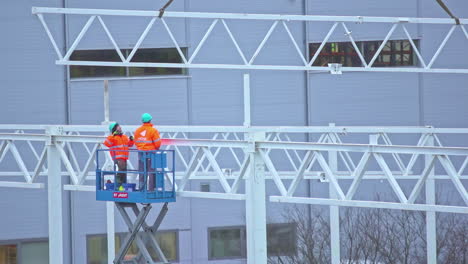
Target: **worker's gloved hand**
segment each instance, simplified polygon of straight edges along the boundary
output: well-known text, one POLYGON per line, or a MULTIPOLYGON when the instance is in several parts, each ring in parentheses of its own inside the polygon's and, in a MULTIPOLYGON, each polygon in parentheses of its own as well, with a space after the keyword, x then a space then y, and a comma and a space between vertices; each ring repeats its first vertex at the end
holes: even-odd
POLYGON ((133 138, 135 137, 131 136, 129 137, 130 141, 133 141, 135 139, 133 138))

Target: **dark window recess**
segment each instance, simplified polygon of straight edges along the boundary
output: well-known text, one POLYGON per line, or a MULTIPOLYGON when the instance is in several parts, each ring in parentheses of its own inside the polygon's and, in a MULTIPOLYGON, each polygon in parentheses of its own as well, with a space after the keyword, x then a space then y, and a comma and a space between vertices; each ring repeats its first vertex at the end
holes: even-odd
POLYGON ((296 254, 296 224, 271 224, 267 226, 267 251, 269 256, 291 256, 296 254))
MULTIPOLYGON (((408 40, 395 40, 393 41, 388 41, 378 56, 373 65, 373 66, 377 67, 400 66, 411 66, 416 65, 415 55, 413 48, 411 44, 408 40)), ((364 42, 364 56, 367 62, 370 62, 373 57, 382 43, 382 41, 371 41, 367 42, 364 42)))
MULTIPOLYGON (((353 46, 350 42, 336 42, 332 43, 327 43, 323 48, 313 65, 314 66, 326 66, 330 63, 338 63, 344 66, 349 66, 356 67, 361 66, 361 63, 357 53, 353 46)), ((314 56, 318 49, 321 43, 311 43, 310 46, 310 60, 314 56)))
POLYGON ((17 253, 18 255, 17 245, 15 244, 11 245, 0 245, 0 263, 10 264, 14 264, 17 263, 17 253))
MULTIPOLYGON (((182 63, 182 59, 179 54, 176 48, 164 48, 162 49, 139 49, 135 54, 131 61, 134 62, 148 62, 171 63, 182 63)), ((179 75, 186 74, 186 68, 152 68, 134 67, 130 67, 129 72, 130 76, 138 76, 161 75, 179 75)), ((185 56, 185 48, 182 50, 185 56)))
MULTIPOLYGON (((88 66, 70 66, 70 74, 71 78, 103 77, 125 76, 126 72, 125 67, 110 67, 88 66)), ((116 62, 121 61, 116 51, 114 50, 79 50, 72 53, 70 60, 75 61, 103 61, 116 62)))
MULTIPOLYGON (((225 259, 246 258, 246 231, 245 227, 228 227, 226 228, 217 228, 209 229, 209 259, 225 259)), ((297 243, 296 234, 296 224, 292 223, 287 223, 283 224, 267 224, 267 248, 268 256, 272 257, 277 256, 291 256, 296 254, 296 247, 297 243)))
POLYGON ((203 192, 210 192, 210 184, 208 183, 201 183, 200 186, 200 191, 203 192))
MULTIPOLYGON (((413 66, 417 65, 417 60, 415 56, 414 50, 409 40, 389 40, 375 60, 373 67, 385 67, 408 66, 413 66)), ((326 44, 321 51, 314 62, 312 66, 326 66, 330 63, 339 63, 346 67, 359 67, 363 66, 358 54, 353 46, 351 42, 332 42, 326 44)), ((373 57, 382 43, 382 41, 363 41, 355 43, 367 63, 371 61, 373 57)), ((310 59, 315 55, 321 43, 309 43, 310 59)), ((418 48, 419 41, 417 40, 412 40, 418 48)))
POLYGON ((209 231, 209 259, 215 259, 238 258, 244 258, 246 255, 246 247, 245 228, 229 228, 225 229, 217 229, 209 231))
MULTIPOLYGON (((70 74, 71 78, 121 77, 142 76, 167 75, 181 75, 186 74, 186 68, 174 68, 160 67, 156 68, 144 67, 119 67, 97 66, 70 66, 70 74)), ((139 49, 134 55, 131 61, 136 62, 167 63, 182 63, 182 59, 176 48, 155 48, 153 49, 139 49)), ((75 50, 69 60, 76 61, 100 61, 121 62, 120 58, 115 50, 75 50)), ((131 52, 130 49, 125 49, 121 51, 126 59, 131 52)), ((185 56, 186 53, 186 48, 181 48, 185 56)))
MULTIPOLYGON (((102 264, 107 263, 107 236, 103 234, 98 235, 88 235, 86 240, 87 246, 87 264, 102 264)), ((178 236, 177 231, 160 231, 155 234, 155 237, 166 258, 170 261, 177 262, 179 249, 178 236)), ((124 263, 137 263, 135 257, 139 255, 139 250, 134 240, 124 258, 124 263)), ((117 233, 115 236, 115 250, 117 253, 124 242, 127 234, 123 233, 117 233)), ((153 260, 160 261, 158 255, 151 246, 147 243, 147 248, 149 253, 153 260)))

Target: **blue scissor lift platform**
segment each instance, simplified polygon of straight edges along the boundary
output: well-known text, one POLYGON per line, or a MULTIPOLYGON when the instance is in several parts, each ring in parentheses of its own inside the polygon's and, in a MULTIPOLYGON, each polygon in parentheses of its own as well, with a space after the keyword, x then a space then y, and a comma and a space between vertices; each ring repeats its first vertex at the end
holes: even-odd
POLYGON ((176 202, 175 183, 175 158, 173 150, 163 150, 147 151, 129 150, 129 155, 134 161, 137 155, 138 169, 134 170, 119 171, 117 167, 112 160, 110 155, 112 150, 98 150, 96 154, 96 200, 101 201, 113 201, 128 227, 129 231, 121 247, 114 260, 115 264, 126 263, 140 263, 142 259, 146 263, 169 263, 163 253, 154 235, 165 216, 168 210, 168 202, 176 202), (146 219, 152 207, 152 203, 164 203, 158 216, 152 225, 146 224, 146 219), (131 244, 135 241, 140 253, 130 262, 126 262, 124 258, 131 244), (117 177, 123 175, 125 179, 129 179, 129 174, 136 175, 137 183, 117 183, 117 177), (159 261, 155 262, 146 247, 146 243, 150 245, 158 256, 159 261), (135 216, 134 222, 125 208, 130 208, 135 216), (143 205, 141 209, 136 205, 139 203, 143 205), (101 165, 100 160, 105 160, 101 165), (139 232, 142 227, 143 232, 139 232))

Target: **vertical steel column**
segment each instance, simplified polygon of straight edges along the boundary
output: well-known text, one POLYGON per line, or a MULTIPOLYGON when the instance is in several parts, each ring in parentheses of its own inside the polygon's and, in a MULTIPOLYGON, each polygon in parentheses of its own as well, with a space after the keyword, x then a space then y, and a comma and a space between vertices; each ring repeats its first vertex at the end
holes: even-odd
POLYGON ((46 134, 50 137, 47 143, 48 177, 48 217, 49 239, 49 264, 64 264, 63 251, 63 223, 62 203, 63 205, 62 197, 61 164, 60 154, 53 136, 61 134, 61 127, 53 126, 46 128, 46 134))
POLYGON ((114 207, 114 202, 106 202, 107 223, 107 244, 108 260, 108 264, 113 264, 113 261, 115 257, 115 238, 114 207))
POLYGON ((108 80, 104 80, 104 121, 107 125, 110 121, 110 116, 109 99, 109 89, 108 80))
POLYGON ((243 84, 244 90, 243 88, 244 94, 244 124, 242 125, 249 127, 251 126, 251 103, 250 94, 251 96, 250 89, 250 74, 244 74, 243 77, 243 84))
MULTIPOLYGON (((330 206, 330 227, 331 263, 334 264, 340 264, 340 229, 339 206, 330 206)), ((338 170, 337 157, 337 151, 328 151, 328 160, 329 166, 332 171, 335 175, 338 170)), ((331 199, 337 199, 338 197, 332 184, 329 181, 329 195, 331 199)), ((332 141, 331 143, 336 143, 336 140, 333 134, 329 134, 332 141)), ((330 123, 329 126, 334 128, 335 124, 334 123, 330 123)))
MULTIPOLYGON (((437 263, 437 255, 436 220, 436 212, 432 211, 426 211, 426 230, 427 252, 427 263, 433 264, 437 263)), ((428 176, 425 186, 426 204, 435 204, 435 190, 434 169, 432 169, 428 176)), ((426 146, 434 146, 434 138, 431 134, 426 141, 426 146)), ((431 155, 425 155, 425 164, 427 167, 431 160, 431 155)))
POLYGON ((247 240, 247 264, 260 264, 267 263, 266 223, 266 208, 265 185, 265 179, 264 162, 258 150, 256 148, 255 141, 265 141, 265 133, 263 132, 248 133, 248 140, 251 145, 247 153, 250 159, 250 172, 246 180, 246 218, 247 240))

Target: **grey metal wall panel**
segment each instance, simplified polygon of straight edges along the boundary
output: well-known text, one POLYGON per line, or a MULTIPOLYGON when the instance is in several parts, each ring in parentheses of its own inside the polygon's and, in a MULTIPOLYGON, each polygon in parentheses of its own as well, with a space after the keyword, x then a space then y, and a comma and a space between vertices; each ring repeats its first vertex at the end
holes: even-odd
MULTIPOLYGON (((104 0, 96 2, 91 0, 66 0, 67 7, 74 8, 86 8, 109 9, 113 9, 136 10, 152 10, 157 11, 168 1, 162 0, 158 0, 154 1, 150 0, 144 0, 136 2, 120 1, 104 0)), ((184 11, 184 1, 174 1, 167 10, 170 11, 184 11)))
MULTIPOLYGON (((438 75, 424 74, 422 77, 422 92, 424 116, 423 121, 425 125, 430 125, 438 127, 467 127, 468 107, 466 103, 468 99, 468 94, 466 88, 468 81, 468 75, 462 75, 446 74, 438 75)), ((460 68, 466 65, 468 57, 468 51, 466 48, 468 41, 459 28, 457 28, 434 63, 434 67, 445 68, 460 68)), ((426 26, 422 27, 422 34, 424 38, 432 39, 434 41, 423 41, 421 46, 424 58, 428 63, 442 42, 451 27, 450 25, 444 26, 436 25, 438 26, 426 26)), ((423 1, 421 8, 421 15, 433 17, 447 17, 446 13, 435 3, 423 1)), ((468 12, 466 2, 454 1, 449 1, 445 4, 459 17, 468 17, 468 12)), ((445 139, 444 144, 454 145, 456 140, 445 139)))
POLYGON ((357 73, 353 74, 334 75, 324 74, 310 74, 310 116, 312 125, 328 125, 328 123, 335 123, 338 125, 366 125, 370 124, 378 126, 409 126, 418 125, 419 119, 419 111, 418 78, 417 74, 401 74, 399 78, 395 78, 394 74, 378 73, 357 73))
MULTIPOLYGON (((102 18, 113 36, 119 48, 124 49, 132 48, 136 43, 151 19, 146 17, 109 17, 103 16, 102 18)), ((74 1, 67 0, 67 6, 77 8, 94 8, 113 9, 136 10, 154 10, 156 13, 165 3, 165 1, 140 1, 136 3, 121 1, 100 1, 96 3, 95 1, 74 1)), ((104 30, 97 20, 97 18, 76 49, 112 49, 113 47, 104 30)), ((161 22, 157 20, 152 29, 146 37, 141 46, 143 48, 172 47, 174 46, 161 22), (161 38, 162 33, 165 37, 161 38)), ((71 45, 79 33, 89 17, 85 16, 69 16, 68 23, 68 31, 69 39, 68 44, 71 45)), ((167 19, 168 26, 170 27, 179 45, 186 46, 184 19, 167 19)), ((176 1, 168 9, 168 11, 184 11, 184 1, 176 1)))
MULTIPOLYGON (((66 120, 66 102, 65 71, 64 67, 54 65, 56 54, 50 43, 47 36, 37 18, 31 14, 31 7, 38 4, 61 7, 62 1, 52 0, 39 2, 33 1, 2 1, 0 12, 0 31, 2 35, 0 43, 0 50, 2 50, 2 63, 0 63, 0 124, 64 124, 66 120)), ((7 188, 1 187, 0 192, 3 198, 0 202, 0 207, 3 212, 8 212, 9 217, 2 217, 0 221, 0 241, 23 239, 43 239, 48 237, 47 190, 7 188)), ((63 21, 59 16, 46 19, 60 49, 63 49, 63 21)), ((2 165, 2 168, 18 168, 13 160, 7 158, 2 165)), ((21 151, 27 149, 26 145, 19 142, 15 144, 21 151)), ((23 181, 22 177, 15 177, 2 180, 23 181)), ((30 160, 25 162, 27 167, 31 170, 32 156, 30 160)), ((38 182, 46 183, 45 178, 39 177, 38 182)), ((28 155, 23 157, 28 160, 28 155)))
MULTIPOLYGON (((187 97, 186 78, 162 78, 164 79, 144 80, 115 80, 109 82, 110 100, 110 119, 118 122, 122 124, 127 124, 136 125, 141 123, 140 119, 142 113, 147 112, 153 114, 153 124, 176 125, 182 125, 187 124, 187 97)), ((100 124, 104 119, 103 96, 103 81, 73 81, 71 84, 71 94, 72 124, 100 124)))
MULTIPOLYGON (((151 20, 149 17, 102 17, 103 20, 114 39, 120 49, 128 49, 133 48, 151 20)), ((114 47, 97 18, 78 45, 76 50, 85 49, 114 49, 114 47)), ((162 23, 158 19, 154 24, 152 28, 141 44, 141 48, 175 47, 162 23), (162 39, 161 35, 165 35, 162 39)), ((89 18, 88 16, 73 16, 68 19, 69 37, 69 46, 73 43, 85 24, 89 18)), ((183 19, 172 19, 166 21, 178 43, 182 47, 186 46, 185 35, 185 27, 183 19)))
POLYGON ((3 199, 0 199, 0 207, 6 214, 8 211, 8 217, 2 217, 0 223, 0 241, 5 240, 30 239, 33 238, 48 238, 47 218, 47 190, 41 190, 8 188, 2 187, 0 190, 3 199))
POLYGON ((238 71, 208 70, 194 70, 190 72, 192 76, 191 91, 191 103, 192 125, 242 125, 243 119, 243 102, 242 73, 238 71))
POLYGON ((204 12, 247 13, 255 13, 268 14, 272 13, 287 14, 297 14, 301 12, 303 4, 302 1, 275 1, 273 5, 272 2, 267 0, 255 1, 244 0, 234 1, 226 1, 221 4, 215 0, 204 0, 202 1, 188 1, 189 5, 190 11, 199 12, 204 12))
MULTIPOLYGON (((308 14, 313 15, 357 16, 380 16, 403 17, 418 17, 417 7, 418 3, 416 0, 378 1, 367 0, 351 1, 342 0, 336 1, 327 1, 313 0, 308 2, 308 14)), ((362 24, 348 23, 347 25, 355 40, 383 40, 390 29, 392 25, 386 24, 383 25, 375 23, 371 24, 362 24)), ((321 42, 331 27, 332 23, 310 23, 309 32, 309 39, 313 42, 321 42)), ((344 32, 340 25, 330 39, 336 41, 347 41, 348 38, 343 34, 344 32)), ((394 31, 393 38, 396 39, 405 38, 402 30, 394 31)))
POLYGON ((468 107, 467 103, 468 99, 468 76, 458 75, 446 75, 446 78, 441 78, 441 76, 427 75, 424 78, 424 121, 426 125, 431 125, 439 127, 468 127, 468 107))
MULTIPOLYGON (((5 1, 0 12, 0 30, 2 34, 2 41, 0 41, 0 48, 3 52, 0 67, 0 89, 1 93, 0 102, 2 109, 0 116, 0 123, 23 123, 38 124, 42 123, 61 124, 65 122, 65 68, 52 64, 56 57, 54 49, 50 44, 46 34, 37 18, 31 14, 32 2, 18 2, 5 1)), ((58 46, 63 47, 63 23, 59 17, 53 17, 46 21, 54 26, 50 26, 52 34, 56 36, 58 46)), ((61 1, 40 2, 45 5, 60 6, 61 1)))
POLYGON ((270 125, 299 126, 306 125, 305 110, 306 99, 305 92, 305 77, 303 72, 278 72, 273 74, 266 72, 256 72, 252 74, 252 85, 251 83, 253 105, 252 110, 253 115, 252 119, 254 125, 270 125))

